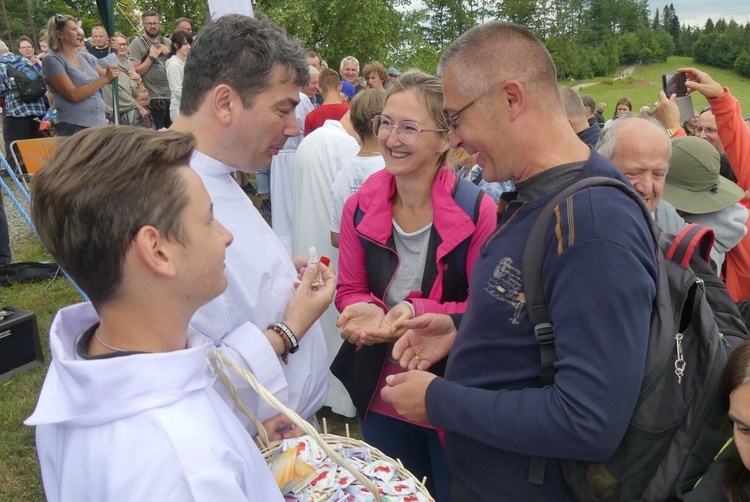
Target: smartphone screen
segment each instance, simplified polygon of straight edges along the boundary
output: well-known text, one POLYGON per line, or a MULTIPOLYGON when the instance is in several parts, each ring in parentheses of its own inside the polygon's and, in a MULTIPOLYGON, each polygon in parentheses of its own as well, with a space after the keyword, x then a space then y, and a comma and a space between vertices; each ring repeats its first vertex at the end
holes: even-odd
POLYGON ((681 72, 671 73, 663 74, 663 86, 665 94, 669 97, 674 94, 678 97, 686 96, 688 93, 686 85, 686 74, 681 72))

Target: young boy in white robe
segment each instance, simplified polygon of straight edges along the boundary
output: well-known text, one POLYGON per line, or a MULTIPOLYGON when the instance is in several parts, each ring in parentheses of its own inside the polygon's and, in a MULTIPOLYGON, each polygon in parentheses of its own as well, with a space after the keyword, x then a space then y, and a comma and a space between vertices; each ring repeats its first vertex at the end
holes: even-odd
MULTIPOLYGON (((47 167, 34 177, 32 216, 43 244, 92 301, 64 308, 58 314, 50 330, 52 360, 36 409, 26 423, 35 427, 44 488, 48 501, 126 501, 250 500, 262 502, 284 500, 268 468, 250 436, 213 387, 216 377, 208 363, 207 353, 215 344, 188 326, 196 310, 223 292, 228 282, 224 275, 225 252, 234 236, 213 217, 212 202, 199 176, 188 165, 196 141, 189 133, 159 132, 128 126, 106 126, 81 132, 61 144, 47 167)), ((306 272, 299 287, 309 289, 313 272, 306 272)), ((329 294, 328 290, 311 290, 310 294, 329 294)), ((332 273, 324 268, 325 279, 332 280, 332 273)))

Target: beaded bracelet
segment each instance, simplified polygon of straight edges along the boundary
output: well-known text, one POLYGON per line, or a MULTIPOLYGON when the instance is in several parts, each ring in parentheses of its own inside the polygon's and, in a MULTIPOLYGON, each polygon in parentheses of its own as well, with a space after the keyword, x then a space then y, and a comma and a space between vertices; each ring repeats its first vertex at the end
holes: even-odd
POLYGON ((285 365, 288 365, 288 355, 290 354, 291 346, 291 342, 282 330, 275 324, 271 324, 267 328, 279 334, 282 340, 284 347, 284 351, 279 357, 281 358, 285 365))

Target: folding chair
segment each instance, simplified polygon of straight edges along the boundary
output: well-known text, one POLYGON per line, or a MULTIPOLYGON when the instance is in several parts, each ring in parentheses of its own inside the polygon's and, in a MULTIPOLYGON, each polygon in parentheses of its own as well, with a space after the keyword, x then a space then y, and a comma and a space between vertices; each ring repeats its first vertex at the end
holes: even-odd
POLYGON ((46 165, 47 160, 55 150, 57 146, 57 140, 53 137, 48 137, 13 141, 10 145, 11 154, 14 160, 16 173, 28 192, 27 178, 36 173, 38 170, 46 165), (23 172, 22 168, 16 153, 17 148, 26 170, 27 174, 23 172))

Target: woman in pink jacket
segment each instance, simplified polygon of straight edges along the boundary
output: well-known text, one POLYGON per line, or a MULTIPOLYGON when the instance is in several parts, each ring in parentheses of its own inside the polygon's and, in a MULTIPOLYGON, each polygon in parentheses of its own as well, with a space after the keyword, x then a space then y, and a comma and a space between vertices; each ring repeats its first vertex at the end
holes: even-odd
MULTIPOLYGON (((378 138, 386 169, 373 174, 345 204, 341 222, 338 290, 335 303, 341 313, 338 322, 345 340, 331 368, 348 390, 355 405, 365 439, 388 455, 399 458, 417 478, 428 477, 428 487, 438 501, 449 499, 450 475, 437 429, 427 423, 412 423, 402 417, 379 397, 387 376, 403 371, 391 355, 392 344, 404 332, 399 323, 426 312, 459 313, 466 309, 472 266, 485 239, 496 226, 496 213, 493 201, 468 181, 458 179, 446 162, 449 146, 447 117, 442 110, 442 93, 439 78, 415 70, 404 73, 389 87, 383 114, 373 119, 373 131, 378 138)), ((430 369, 442 373, 443 363, 430 369)))

